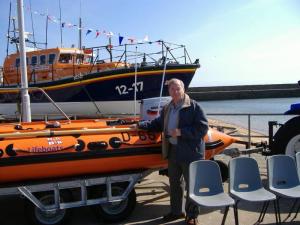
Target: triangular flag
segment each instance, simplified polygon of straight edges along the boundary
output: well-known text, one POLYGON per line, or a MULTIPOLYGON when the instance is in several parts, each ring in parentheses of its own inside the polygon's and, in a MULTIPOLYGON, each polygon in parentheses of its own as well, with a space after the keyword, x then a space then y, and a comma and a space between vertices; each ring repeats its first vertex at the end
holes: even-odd
POLYGON ((98 30, 96 30, 96 34, 95 38, 96 38, 100 35, 100 31, 98 30))
POLYGON ((86 33, 86 35, 87 35, 92 32, 92 29, 88 29, 86 33))
POLYGON ((122 35, 121 37, 119 33, 119 45, 121 45, 124 38, 122 35))

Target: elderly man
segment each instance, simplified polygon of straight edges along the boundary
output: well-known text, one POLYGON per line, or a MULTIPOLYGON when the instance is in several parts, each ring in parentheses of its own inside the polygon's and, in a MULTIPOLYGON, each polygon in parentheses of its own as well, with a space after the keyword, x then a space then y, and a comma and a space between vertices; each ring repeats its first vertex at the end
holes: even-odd
MULTIPOLYGON (((204 154, 205 146, 203 138, 207 132, 208 128, 208 123, 205 115, 199 104, 195 101, 189 98, 188 94, 185 94, 184 85, 182 81, 178 79, 172 79, 168 81, 168 87, 169 93, 172 98, 171 102, 165 105, 159 117, 151 121, 143 122, 138 123, 139 128, 151 131, 163 131, 162 144, 162 154, 163 158, 168 159, 168 170, 170 186, 170 199, 171 211, 162 218, 166 222, 179 219, 184 217, 184 213, 182 211, 183 192, 181 184, 181 178, 183 174, 188 188, 189 170, 190 163, 204 158, 204 154)), ((185 207, 187 224, 197 224, 198 207, 197 207, 187 198, 185 207)))

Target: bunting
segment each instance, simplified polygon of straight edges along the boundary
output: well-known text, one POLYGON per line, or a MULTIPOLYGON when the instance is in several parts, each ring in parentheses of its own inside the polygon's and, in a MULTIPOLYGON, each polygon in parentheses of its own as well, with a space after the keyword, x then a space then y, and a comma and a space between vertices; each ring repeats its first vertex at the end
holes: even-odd
POLYGON ((121 37, 119 33, 119 45, 121 45, 124 38, 122 35, 121 37))
POLYGON ((95 38, 96 38, 100 35, 100 31, 98 30, 96 30, 96 34, 95 38))
MULTIPOLYGON (((86 35, 87 39, 90 35, 89 34, 93 33, 96 35, 93 37, 97 38, 102 34, 108 38, 112 38, 114 36, 114 32, 105 30, 96 29, 84 27, 80 27, 76 24, 71 23, 66 21, 61 21, 61 19, 55 16, 51 15, 50 14, 33 10, 29 7, 24 5, 24 9, 34 14, 34 15, 38 15, 44 17, 46 17, 48 21, 59 24, 62 28, 74 28, 78 29, 85 30, 86 35)), ((132 43, 149 42, 149 38, 146 34, 143 39, 137 39, 134 37, 129 37, 125 38, 125 36, 119 33, 118 38, 118 42, 120 46, 126 38, 127 42, 127 43, 134 44, 132 43)))
POLYGON ((92 32, 92 29, 88 29, 86 33, 86 36, 92 32))

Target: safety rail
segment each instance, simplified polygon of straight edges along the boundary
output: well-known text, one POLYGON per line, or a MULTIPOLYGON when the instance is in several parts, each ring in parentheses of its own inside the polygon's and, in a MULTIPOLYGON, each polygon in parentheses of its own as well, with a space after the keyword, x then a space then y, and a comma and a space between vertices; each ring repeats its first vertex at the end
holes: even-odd
POLYGON ((268 135, 264 134, 260 131, 255 131, 255 128, 252 127, 253 121, 252 121, 254 117, 266 117, 270 116, 287 117, 297 116, 295 115, 286 115, 282 113, 207 113, 207 116, 213 119, 214 119, 218 120, 218 117, 244 117, 247 119, 247 123, 242 125, 238 125, 223 120, 219 120, 221 121, 227 124, 231 124, 232 124, 232 128, 230 125, 229 126, 225 126, 213 125, 212 126, 221 131, 228 130, 227 134, 228 134, 234 137, 246 138, 248 140, 246 141, 240 141, 241 144, 245 144, 248 149, 252 146, 256 146, 258 143, 251 142, 253 138, 257 138, 268 139, 269 143, 272 141, 273 133, 274 135, 273 126, 276 125, 274 121, 270 121, 265 125, 268 126, 268 135), (246 129, 247 133, 246 135, 242 134, 235 134, 237 131, 236 125, 245 129, 246 129), (253 134, 254 132, 259 134, 253 134))
MULTIPOLYGON (((42 88, 33 87, 25 88, 21 88, 17 87, 15 88, 2 88, 2 90, 20 90, 18 91, 22 92, 22 90, 26 90, 26 89, 30 91, 38 91, 42 92, 43 96, 44 94, 45 96, 54 106, 60 113, 61 114, 57 114, 61 116, 62 116, 68 120, 70 121, 70 119, 66 113, 55 103, 52 99, 42 88)), ((19 115, 19 120, 21 120, 21 115, 19 115)))
POLYGON ((191 59, 187 51, 185 46, 163 41, 161 39, 157 41, 140 42, 136 43, 126 44, 115 46, 109 45, 87 48, 84 49, 85 52, 91 52, 93 65, 94 64, 102 63, 108 61, 112 62, 114 61, 119 62, 123 62, 127 68, 131 64, 135 64, 135 59, 142 59, 141 63, 138 62, 139 66, 155 65, 163 65, 165 59, 170 63, 182 63, 186 64, 188 63, 192 63, 191 59), (170 58, 165 57, 168 51, 170 58))

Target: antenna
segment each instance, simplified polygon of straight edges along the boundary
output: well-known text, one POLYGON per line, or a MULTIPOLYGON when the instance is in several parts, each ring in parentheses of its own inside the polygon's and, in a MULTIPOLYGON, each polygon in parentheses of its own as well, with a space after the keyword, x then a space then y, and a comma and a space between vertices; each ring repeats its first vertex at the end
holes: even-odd
POLYGON ((9 19, 8 23, 7 38, 7 43, 6 56, 8 56, 9 47, 10 33, 10 28, 11 14, 11 2, 10 0, 9 11, 9 19))
POLYGON ((79 39, 78 48, 81 49, 82 49, 82 27, 81 12, 81 0, 80 1, 80 11, 79 15, 80 13, 79 22, 79 39))
POLYGON ((34 48, 38 48, 37 47, 35 39, 34 27, 33 20, 32 7, 31 0, 29 0, 30 8, 31 22, 32 30, 33 40, 33 44, 34 48))
POLYGON ((59 0, 59 6, 60 20, 60 37, 61 47, 63 47, 62 31, 62 22, 61 7, 61 1, 59 0))

